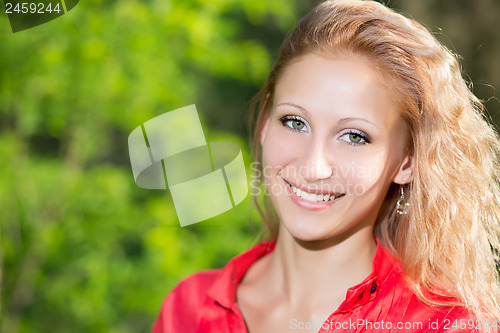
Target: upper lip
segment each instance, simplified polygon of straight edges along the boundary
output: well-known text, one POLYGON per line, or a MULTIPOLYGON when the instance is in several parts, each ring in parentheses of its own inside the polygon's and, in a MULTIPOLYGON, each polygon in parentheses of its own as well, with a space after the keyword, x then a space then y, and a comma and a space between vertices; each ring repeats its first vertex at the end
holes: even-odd
POLYGON ((319 188, 310 188, 302 186, 300 186, 289 181, 285 180, 285 181, 287 184, 292 185, 303 191, 314 194, 318 194, 325 195, 327 194, 337 196, 342 194, 344 193, 337 193, 325 190, 323 190, 319 188))

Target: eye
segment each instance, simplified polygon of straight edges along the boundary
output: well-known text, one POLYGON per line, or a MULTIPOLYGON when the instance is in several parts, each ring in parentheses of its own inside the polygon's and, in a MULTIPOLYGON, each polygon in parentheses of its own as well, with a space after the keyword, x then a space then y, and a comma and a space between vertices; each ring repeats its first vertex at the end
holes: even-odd
POLYGON ((361 131, 355 130, 348 130, 348 132, 341 135, 341 139, 347 143, 353 145, 361 145, 365 144, 370 143, 370 142, 367 135, 361 131))
POLYGON ((303 118, 296 116, 285 116, 279 119, 283 126, 288 126, 291 130, 301 132, 305 131, 307 129, 306 122, 303 118))

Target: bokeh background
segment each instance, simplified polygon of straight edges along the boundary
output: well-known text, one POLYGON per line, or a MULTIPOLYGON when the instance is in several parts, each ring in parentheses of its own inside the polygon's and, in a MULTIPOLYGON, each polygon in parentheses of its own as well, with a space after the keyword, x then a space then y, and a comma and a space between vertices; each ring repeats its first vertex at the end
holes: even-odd
MULTIPOLYGON (((247 123, 248 102, 264 82, 281 42, 300 17, 313 8, 318 0, 142 0, 82 0, 71 12, 42 26, 12 34, 3 5, 0 15, 0 332, 149 332, 165 295, 183 278, 196 271, 221 267, 232 257, 256 243, 261 224, 249 197, 235 209, 204 222, 180 228, 169 192, 140 189, 134 183, 128 157, 127 138, 131 131, 145 121, 170 110, 196 103, 208 141, 232 141, 242 147, 246 164, 250 165, 247 123)), ((393 0, 388 5, 416 19, 433 31, 442 42, 461 56, 465 76, 478 96, 484 101, 494 122, 500 123, 500 106, 494 87, 500 88, 500 2, 496 0, 393 0)))

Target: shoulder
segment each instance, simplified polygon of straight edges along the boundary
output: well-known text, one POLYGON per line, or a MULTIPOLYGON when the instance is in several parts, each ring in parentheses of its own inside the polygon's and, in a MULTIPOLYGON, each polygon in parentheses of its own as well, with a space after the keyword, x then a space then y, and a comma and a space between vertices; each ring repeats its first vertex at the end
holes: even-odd
POLYGON ((384 293, 383 302, 390 302, 390 310, 387 311, 387 318, 391 325, 400 328, 405 328, 407 332, 459 333, 474 332, 490 332, 499 333, 497 322, 493 320, 479 319, 473 312, 469 310, 458 300, 452 297, 436 296, 429 296, 429 300, 443 304, 450 302, 456 305, 439 305, 429 304, 418 297, 414 291, 400 275, 397 285, 392 285, 392 291, 384 293))
POLYGON ((213 284, 220 272, 220 269, 216 269, 212 270, 209 270, 198 272, 188 277, 183 280, 172 290, 171 295, 174 297, 191 296, 189 297, 200 296, 204 296, 207 290, 213 284))
POLYGON ((378 274, 378 287, 372 301, 368 305, 371 320, 383 318, 388 326, 410 332, 444 332, 448 333, 457 332, 499 332, 497 322, 493 320, 480 319, 463 305, 458 299, 446 295, 445 291, 441 290, 437 293, 431 293, 425 292, 429 302, 424 302, 406 280, 399 262, 387 249, 381 247, 381 251, 375 262, 375 268, 378 274), (450 305, 433 305, 435 304, 452 304, 450 305))
POLYGON ((196 273, 182 280, 167 296, 163 302, 161 309, 156 322, 153 326, 153 333, 166 332, 172 332, 183 331, 188 332, 193 331, 197 324, 199 310, 205 301, 207 292, 213 284, 221 270, 208 270, 196 273))
POLYGON ((275 242, 264 242, 256 245, 244 252, 233 258, 222 269, 203 271, 192 275, 180 282, 170 293, 164 301, 157 320, 153 327, 153 333, 176 332, 194 332, 202 322, 214 323, 215 321, 224 322, 228 310, 236 303, 236 293, 239 283, 250 267, 261 257, 274 249, 275 242))
MULTIPOLYGON (((396 331, 407 332, 459 333, 474 332, 489 332, 500 333, 497 322, 491 320, 480 319, 473 313, 462 305, 439 305, 429 304, 420 299, 417 295, 404 280, 403 278, 397 278, 398 282, 388 284, 380 288, 379 293, 374 299, 374 301, 368 304, 368 310, 366 314, 366 322, 367 327, 377 327, 382 319, 383 327, 396 329, 396 331)), ((434 297, 433 301, 442 301, 434 297)), ((454 299, 454 304, 461 303, 454 299)))

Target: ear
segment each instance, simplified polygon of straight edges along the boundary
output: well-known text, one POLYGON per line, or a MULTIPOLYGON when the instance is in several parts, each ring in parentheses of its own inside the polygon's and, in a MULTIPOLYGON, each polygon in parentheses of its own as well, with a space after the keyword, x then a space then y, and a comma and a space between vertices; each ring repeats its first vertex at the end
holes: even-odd
POLYGON ((414 158, 413 153, 409 152, 405 157, 399 168, 399 169, 396 174, 393 181, 398 184, 402 185, 410 182, 413 180, 414 162, 414 158))

